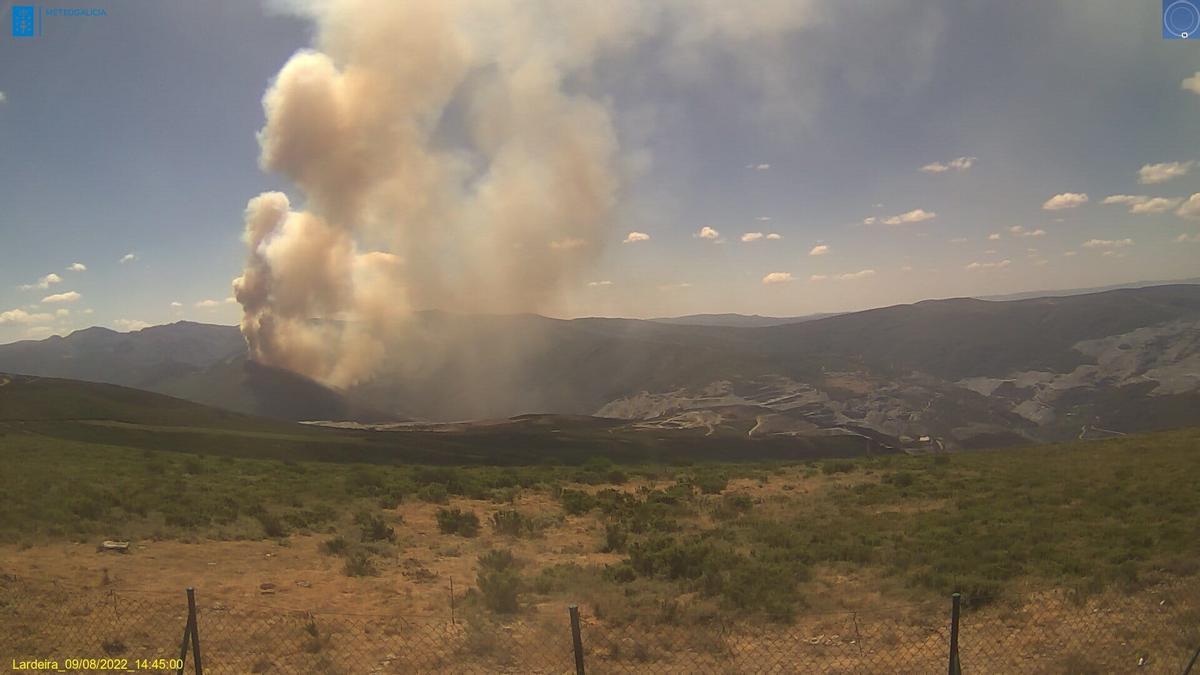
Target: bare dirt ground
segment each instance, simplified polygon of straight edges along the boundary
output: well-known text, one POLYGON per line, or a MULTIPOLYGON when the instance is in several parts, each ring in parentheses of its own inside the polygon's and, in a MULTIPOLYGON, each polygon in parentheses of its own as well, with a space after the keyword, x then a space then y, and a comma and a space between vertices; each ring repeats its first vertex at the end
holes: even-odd
MULTIPOLYGON (((99 553, 94 542, 0 547, 0 663, 7 667, 15 659, 90 657, 142 658, 177 657, 186 614, 185 587, 196 588, 205 670, 211 673, 374 673, 454 672, 569 673, 574 669, 566 598, 530 595, 518 616, 498 619, 464 602, 464 593, 476 584, 477 556, 501 545, 527 561, 526 574, 563 562, 589 566, 617 563, 623 555, 597 552, 604 536, 603 522, 595 515, 560 517, 561 506, 547 494, 526 491, 512 505, 452 498, 450 505, 476 512, 484 523, 495 510, 514 507, 528 514, 560 518, 539 537, 521 540, 496 535, 485 525, 473 539, 439 533, 435 516, 438 505, 410 501, 383 513, 397 533, 396 555, 382 557, 377 576, 349 577, 343 573, 344 558, 321 553, 319 546, 330 535, 294 535, 278 541, 135 541, 129 554, 99 553)), ((822 566, 805 590, 808 607, 792 625, 722 620, 701 625, 654 618, 617 625, 592 605, 581 606, 583 642, 589 672, 706 672, 931 673, 946 667, 948 632, 948 604, 897 602, 896 582, 867 567, 822 566)), ((1104 595, 1077 605, 1054 593, 1029 593, 1022 600, 965 614, 960 637, 965 671, 1005 673, 1177 673, 1190 654, 1200 612, 1195 593, 1157 587, 1132 596, 1104 595)), ((858 474, 806 478, 796 475, 730 481, 728 490, 753 494, 764 511, 784 507, 778 496, 812 494, 865 479, 858 474)), ((618 488, 632 492, 648 483, 632 482, 618 488)), ((693 525, 711 526, 702 514, 693 525)), ((590 491, 612 487, 573 486, 590 491)))

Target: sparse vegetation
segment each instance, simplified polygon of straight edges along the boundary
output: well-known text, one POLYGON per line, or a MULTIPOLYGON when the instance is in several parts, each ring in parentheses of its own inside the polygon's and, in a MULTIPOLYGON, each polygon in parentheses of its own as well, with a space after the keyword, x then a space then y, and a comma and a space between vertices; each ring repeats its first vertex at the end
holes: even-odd
POLYGON ((516 510, 502 510, 494 513, 490 519, 493 530, 498 534, 515 537, 522 537, 531 536, 537 533, 539 529, 534 519, 516 510))
POLYGON ((446 509, 442 508, 437 511, 437 520, 439 531, 445 534, 455 534, 470 538, 478 535, 480 524, 478 517, 472 512, 465 512, 457 508, 446 509))
POLYGON ((519 563, 510 551, 497 549, 486 552, 478 558, 477 584, 485 606, 492 611, 499 613, 515 613, 519 608, 519 594, 522 588, 522 581, 518 571, 519 563))
MULTIPOLYGON (((1185 518, 1200 509, 1200 496, 1179 478, 1200 470, 1200 431, 1190 430, 1110 440, 948 456, 883 456, 799 464, 655 465, 623 467, 631 485, 572 483, 583 469, 567 467, 403 467, 206 457, 61 440, 7 427, 0 454, 10 478, 0 485, 0 530, 19 542, 116 537, 279 539, 316 533, 321 553, 342 557, 346 575, 376 574, 381 556, 396 556, 402 514, 380 510, 380 500, 411 493, 421 498, 403 506, 435 518, 439 532, 472 539, 485 519, 490 531, 510 538, 549 534, 537 549, 559 548, 564 516, 572 519, 568 530, 591 538, 573 550, 611 556, 581 570, 544 573, 531 558, 530 589, 593 600, 615 614, 649 610, 645 603, 691 593, 710 611, 762 612, 781 618, 801 607, 816 590, 807 580, 848 567, 874 575, 891 595, 931 597, 960 589, 972 607, 1001 600, 1014 589, 1054 585, 1083 598, 1110 589, 1128 591, 1200 572, 1200 546, 1185 518), (526 506, 532 495, 562 508, 526 506), (610 594, 625 587, 638 589, 636 599, 610 594), (444 497, 467 501, 455 507, 433 505, 444 497)), ((500 576, 489 582, 497 597, 512 578, 500 576)), ((454 555, 477 555, 474 542, 461 542, 454 555)), ((586 474, 614 470, 602 462, 591 462, 586 474)))
POLYGON ((378 569, 367 552, 363 551, 352 551, 346 557, 343 569, 344 575, 352 577, 373 576, 378 574, 378 569))
POLYGON ((394 528, 387 525, 383 518, 367 511, 362 511, 356 515, 355 522, 360 528, 362 541, 367 542, 382 541, 395 542, 396 538, 394 528))

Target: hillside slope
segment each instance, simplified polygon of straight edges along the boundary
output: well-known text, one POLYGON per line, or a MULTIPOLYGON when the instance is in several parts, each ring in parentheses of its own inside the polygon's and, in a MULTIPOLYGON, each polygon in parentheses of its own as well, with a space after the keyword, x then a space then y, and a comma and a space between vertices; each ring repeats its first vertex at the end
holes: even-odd
POLYGON ((417 312, 371 377, 346 391, 333 390, 299 376, 247 362, 237 328, 180 323, 124 334, 94 328, 62 338, 0 346, 0 370, 127 384, 233 410, 293 420, 438 421, 509 417, 524 414, 592 415, 662 421, 690 411, 760 409, 765 430, 778 424, 881 434, 893 444, 914 445, 926 435, 950 447, 979 447, 1093 436, 1095 428, 1126 433, 1200 423, 1200 285, 1180 284, 1004 302, 962 298, 928 301, 771 326, 688 325, 642 320, 595 318, 561 320, 532 315, 464 315, 441 312, 417 312))

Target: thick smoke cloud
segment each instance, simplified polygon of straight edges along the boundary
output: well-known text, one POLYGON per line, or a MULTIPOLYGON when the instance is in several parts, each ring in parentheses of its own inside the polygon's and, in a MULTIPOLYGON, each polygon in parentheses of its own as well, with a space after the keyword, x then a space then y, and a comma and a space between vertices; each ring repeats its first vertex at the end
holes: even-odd
POLYGON ((383 356, 403 339, 412 308, 495 313, 555 311, 566 288, 579 286, 606 241, 620 229, 613 221, 624 164, 610 101, 590 87, 597 64, 653 42, 664 73, 693 78, 698 55, 708 45, 730 52, 799 27, 807 16, 803 2, 764 2, 736 12, 725 2, 521 2, 478 0, 435 2, 339 0, 292 6, 318 26, 316 49, 298 52, 280 70, 262 100, 267 121, 258 136, 262 169, 290 178, 304 200, 295 206, 280 192, 265 193, 249 201, 245 215, 246 268, 233 287, 245 313, 241 325, 254 361, 289 369, 336 386, 351 386, 369 377, 383 356))

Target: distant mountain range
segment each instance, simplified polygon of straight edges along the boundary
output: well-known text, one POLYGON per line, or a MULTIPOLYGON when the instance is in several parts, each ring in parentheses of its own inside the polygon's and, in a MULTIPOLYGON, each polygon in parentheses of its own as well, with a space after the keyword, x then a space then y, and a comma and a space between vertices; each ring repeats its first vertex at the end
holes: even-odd
POLYGON ((859 433, 899 446, 919 446, 925 436, 951 447, 977 447, 1200 424, 1200 285, 1177 284, 1005 302, 974 299, 937 300, 824 317, 769 318, 710 315, 659 320, 599 319, 558 320, 534 315, 489 316, 423 312, 412 317, 412 330, 396 342, 374 378, 343 391, 248 361, 237 328, 182 322, 123 334, 94 327, 62 337, 0 345, 0 371, 122 384, 245 413, 293 420, 438 421, 509 417, 524 414, 592 415, 639 420, 650 428, 713 428, 732 418, 751 420, 748 435, 859 433))
POLYGON ((1003 301, 1027 299, 1042 297, 1061 297, 1102 292, 1112 290, 1142 288, 1165 285, 1200 284, 1200 277, 1186 279, 1151 281, 1141 281, 1095 287, 1068 289, 1033 291, 998 295, 978 296, 978 299, 1003 301))
POLYGON ((733 313, 721 313, 717 314, 698 314, 675 317, 668 317, 649 319, 654 322, 678 325, 713 326, 758 327, 775 326, 814 320, 837 315, 837 313, 820 313, 808 315, 791 317, 775 317, 756 315, 745 315, 733 313))

